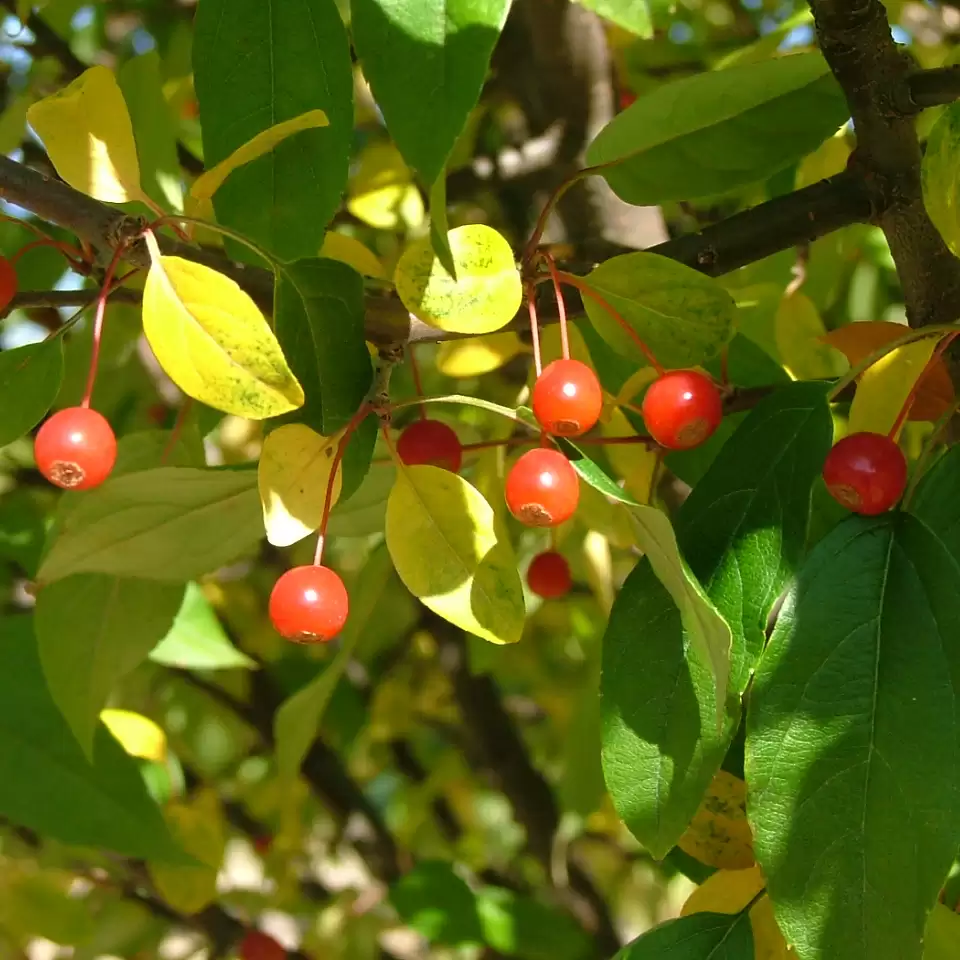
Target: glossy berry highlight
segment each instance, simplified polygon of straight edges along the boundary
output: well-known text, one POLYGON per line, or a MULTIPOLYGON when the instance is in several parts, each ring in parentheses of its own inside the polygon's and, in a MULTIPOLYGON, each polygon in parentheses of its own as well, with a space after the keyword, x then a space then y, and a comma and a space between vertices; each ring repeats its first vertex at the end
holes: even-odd
POLYGON ((549 364, 537 379, 532 392, 532 406, 535 417, 544 430, 553 435, 574 437, 582 435, 594 426, 600 417, 603 399, 601 387, 594 371, 584 363, 573 359, 559 359, 549 364))
POLYGON ((572 578, 568 562, 561 554, 555 551, 546 551, 534 557, 528 569, 527 576, 527 583, 532 592, 544 599, 555 599, 566 595, 572 587, 572 578))
POLYGON ((518 521, 530 527, 552 527, 561 524, 573 516, 579 502, 579 480, 574 469, 564 455, 552 448, 537 448, 522 455, 514 464, 507 476, 505 486, 505 497, 509 510, 518 521))
POLYGON ((654 440, 661 446, 670 450, 686 450, 700 445, 714 433, 722 420, 722 402, 719 390, 713 380, 701 373, 691 370, 678 370, 665 373, 652 383, 644 397, 642 412, 647 429, 654 440))
POLYGON ((15 268, 12 262, 4 257, 0 256, 0 312, 5 311, 18 291, 19 282, 15 268))
POLYGON ((870 516, 886 512, 899 501, 906 487, 908 471, 905 456, 896 442, 886 435, 868 432, 849 434, 834 445, 827 456, 823 470, 823 477, 829 492, 836 500, 848 509, 859 514, 870 516))
POLYGON ((274 585, 269 602, 269 616, 277 632, 286 639, 299 643, 315 643, 328 641, 340 632, 348 617, 349 601, 346 589, 339 575, 328 567, 311 565, 292 568, 283 574, 274 585))
POLYGON ((457 473, 462 465, 462 446, 454 430, 443 422, 427 419, 422 419, 412 423, 403 430, 397 442, 397 452, 402 462, 408 466, 423 465, 432 465, 457 473))
POLYGON ((283 946, 270 936, 258 930, 249 930, 239 945, 238 953, 241 960, 285 960, 287 953, 283 946))
POLYGON ((86 407, 70 407, 53 414, 42 426, 36 436, 34 452, 38 469, 48 481, 63 489, 86 490, 102 484, 110 474, 116 461, 117 441, 109 422, 98 412, 86 407))

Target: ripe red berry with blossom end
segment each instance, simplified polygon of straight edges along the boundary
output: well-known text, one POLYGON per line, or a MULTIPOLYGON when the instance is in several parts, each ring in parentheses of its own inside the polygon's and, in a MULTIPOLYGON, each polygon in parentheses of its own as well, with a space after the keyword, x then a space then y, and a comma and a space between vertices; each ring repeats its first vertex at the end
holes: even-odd
POLYGON ((462 462, 462 446, 456 433, 451 427, 439 421, 427 419, 422 419, 414 422, 404 429, 397 442, 397 452, 402 462, 408 466, 423 465, 432 465, 457 473, 460 469, 462 462))
POLYGON ((85 407, 72 407, 57 411, 41 427, 36 436, 34 452, 38 469, 47 480, 63 489, 86 490, 102 484, 110 474, 116 461, 117 441, 109 422, 98 411, 85 407))
POLYGON ((299 643, 315 643, 329 641, 341 631, 347 619, 349 610, 349 598, 343 582, 337 573, 328 567, 316 565, 294 567, 285 572, 274 585, 269 602, 269 616, 277 632, 286 639, 299 643))
POLYGON ((287 955, 285 948, 272 937, 258 930, 250 930, 245 935, 239 946, 238 954, 241 960, 284 960, 287 955))
POLYGON ((13 263, 7 258, 0 256, 0 312, 5 311, 18 291, 18 277, 13 263))
POLYGON ((714 433, 722 420, 722 402, 718 386, 707 376, 695 370, 676 370, 665 373, 652 383, 644 397, 642 411, 646 426, 652 438, 662 447, 672 450, 686 450, 700 445, 714 433))
POLYGON ((886 512, 899 501, 907 483, 908 471, 905 456, 897 443, 886 435, 869 432, 859 432, 844 437, 831 448, 824 465, 823 475, 828 491, 840 503, 848 509, 859 514, 870 516, 886 512))
POLYGON ((527 583, 532 592, 544 599, 556 599, 565 595, 570 591, 572 584, 572 578, 568 562, 561 554, 555 551, 546 551, 534 557, 528 569, 527 576, 527 583))
POLYGON ((527 452, 516 461, 507 476, 505 486, 505 497, 508 507, 515 518, 525 525, 533 527, 554 527, 573 517, 579 501, 579 480, 575 471, 565 456, 552 448, 541 447, 527 452))
POLYGON ((572 359, 560 359, 548 364, 537 379, 532 392, 532 406, 535 417, 545 431, 553 435, 566 436, 579 436, 590 430, 599 419, 602 409, 603 398, 600 384, 593 370, 582 362, 572 359))

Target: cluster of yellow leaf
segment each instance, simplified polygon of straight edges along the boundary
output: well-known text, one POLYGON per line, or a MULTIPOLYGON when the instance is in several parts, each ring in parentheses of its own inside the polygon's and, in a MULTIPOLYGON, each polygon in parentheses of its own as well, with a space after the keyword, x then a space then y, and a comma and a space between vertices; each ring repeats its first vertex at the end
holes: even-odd
MULTIPOLYGON (((734 914, 744 910, 765 887, 765 881, 755 859, 751 832, 746 817, 746 786, 743 780, 721 770, 714 779, 689 827, 678 843, 681 850, 703 863, 717 868, 717 872, 713 874, 691 894, 681 910, 682 916, 705 912, 734 914)), ((775 918, 770 898, 765 894, 751 906, 750 915, 756 960, 791 960, 795 955, 786 942, 775 918)))

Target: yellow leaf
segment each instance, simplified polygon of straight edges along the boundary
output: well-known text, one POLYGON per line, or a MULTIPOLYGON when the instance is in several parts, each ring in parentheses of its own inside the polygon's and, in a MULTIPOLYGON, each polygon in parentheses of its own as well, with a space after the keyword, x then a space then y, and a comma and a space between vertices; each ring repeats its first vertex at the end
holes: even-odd
POLYGON ((616 401, 618 405, 630 403, 639 394, 658 376, 656 370, 650 366, 646 366, 639 369, 627 379, 621 387, 616 397, 616 401))
POLYGON ((783 364, 793 378, 798 380, 829 379, 843 375, 849 368, 849 364, 843 354, 822 340, 827 331, 814 303, 802 293, 797 292, 782 299, 776 313, 774 323, 777 353, 783 364))
POLYGON ((385 528, 387 545, 400 579, 427 607, 462 629, 496 644, 514 643, 521 638, 525 618, 524 599, 515 557, 510 542, 497 536, 493 509, 480 493, 461 476, 433 466, 399 467, 395 484, 388 499, 385 528))
POLYGON ((365 276, 378 279, 386 279, 386 274, 380 259, 362 243, 353 237, 333 231, 329 231, 325 235, 320 252, 320 257, 337 260, 350 266, 358 272, 365 276))
POLYGON ((167 745, 165 733, 155 722, 140 714, 124 710, 106 709, 100 713, 100 718, 111 733, 129 755, 162 763, 166 757, 167 745))
POLYGON ((516 333, 509 331, 458 341, 446 341, 440 344, 436 359, 436 366, 441 373, 451 378, 467 378, 481 375, 497 369, 518 355, 528 350, 516 333))
MULTIPOLYGON (((744 870, 718 870, 691 894, 681 910, 682 917, 705 912, 727 914, 740 913, 765 886, 759 867, 755 866, 744 870)), ((769 896, 763 895, 751 909, 750 918, 754 942, 754 960, 793 960, 795 954, 788 946, 776 922, 769 896)))
POLYGON ((58 174, 71 186, 101 201, 119 203, 142 199, 138 158, 131 120, 122 93, 114 75, 108 68, 99 65, 90 68, 63 89, 33 104, 27 111, 27 120, 43 143, 58 174))
MULTIPOLYGON (((272 431, 264 441, 258 467, 258 485, 268 542, 276 546, 290 546, 319 528, 324 508, 324 501, 333 462, 343 431, 327 439, 303 424, 286 424, 272 431)), ((338 469, 333 488, 333 504, 339 499, 343 472, 338 469)))
POLYGON ((867 369, 860 378, 851 406, 848 424, 850 433, 865 431, 887 434, 893 427, 900 412, 931 359, 937 344, 936 338, 932 337, 909 343, 895 349, 867 369))
MULTIPOLYGON (((607 457, 615 473, 623 480, 626 489, 639 503, 649 503, 652 484, 658 461, 658 454, 641 442, 629 444, 607 444, 604 448, 607 457)), ((626 438, 638 436, 637 432, 622 411, 613 408, 608 421, 600 424, 601 435, 606 438, 626 438)))
POLYGON ((298 116, 274 125, 259 133, 210 170, 203 173, 193 184, 190 191, 192 197, 199 201, 212 198, 214 194, 230 175, 237 169, 263 156, 289 137, 304 130, 328 126, 328 118, 322 110, 317 109, 306 112, 298 116))
POLYGON ((800 189, 841 173, 845 168, 851 152, 851 145, 843 128, 800 162, 797 172, 795 187, 800 189))
POLYGON ((215 791, 205 788, 189 801, 179 801, 168 804, 164 811, 164 815, 173 836, 187 852, 200 862, 201 866, 179 867, 148 863, 148 871, 161 897, 174 909, 186 915, 197 913, 217 898, 217 877, 223 858, 226 841, 225 821, 220 801, 215 791))
POLYGON ((359 167, 348 188, 347 208, 354 216, 373 227, 390 230, 419 227, 426 217, 423 199, 413 180, 413 176, 396 147, 391 144, 375 144, 364 149, 359 158, 359 167))
MULTIPOLYGON (((541 360, 544 367, 555 360, 562 357, 562 343, 559 324, 551 324, 543 327, 541 331, 541 360)), ((570 357, 592 367, 592 360, 588 348, 581 332, 576 326, 568 324, 568 340, 570 357)))
POLYGON ((288 366, 277 340, 256 304, 234 281, 208 267, 178 257, 162 256, 152 235, 146 237, 152 261, 143 293, 143 325, 145 335, 162 368, 185 394, 221 411, 250 419, 260 420, 286 413, 304 404, 303 390, 288 366))
POLYGON ((622 503, 612 501, 589 484, 581 484, 577 515, 578 520, 589 530, 598 532, 606 538, 612 546, 624 550, 639 546, 628 511, 622 503))
POLYGON ((755 864, 752 836, 745 813, 746 787, 744 781, 721 769, 716 775, 689 826, 678 842, 680 849, 701 862, 721 869, 742 870, 755 864))
POLYGON ((479 223, 455 228, 448 235, 457 275, 455 281, 435 256, 429 237, 421 238, 406 248, 397 265, 394 278, 398 294, 405 307, 422 321, 445 331, 473 334, 489 333, 501 329, 516 315, 522 301, 522 284, 513 253, 506 239, 492 228, 479 223))

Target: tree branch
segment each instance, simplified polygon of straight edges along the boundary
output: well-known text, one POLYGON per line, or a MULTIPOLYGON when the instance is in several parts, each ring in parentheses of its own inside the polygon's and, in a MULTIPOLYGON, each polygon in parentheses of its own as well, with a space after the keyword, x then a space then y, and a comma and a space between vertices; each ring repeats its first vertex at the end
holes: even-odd
MULTIPOLYGON (((820 47, 847 99, 857 136, 854 165, 861 170, 876 213, 876 221, 887 238, 902 286, 908 322, 914 327, 954 321, 960 312, 960 260, 953 255, 930 219, 924 205, 921 184, 921 148, 912 117, 903 113, 900 105, 925 94, 911 59, 894 43, 885 9, 879 0, 810 0, 820 47)), ((944 92, 952 74, 939 71, 935 77, 939 92, 944 92)))

